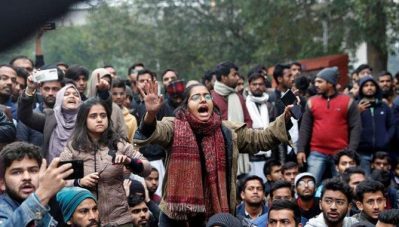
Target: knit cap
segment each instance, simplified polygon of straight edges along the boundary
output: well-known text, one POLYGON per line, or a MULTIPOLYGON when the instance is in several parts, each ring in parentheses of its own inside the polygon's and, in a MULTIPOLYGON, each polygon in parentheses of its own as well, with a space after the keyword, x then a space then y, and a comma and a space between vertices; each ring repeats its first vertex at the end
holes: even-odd
POLYGON ((318 77, 325 80, 330 83, 334 85, 336 85, 338 81, 339 72, 337 67, 328 67, 330 68, 325 68, 318 73, 316 77, 318 77))
POLYGON ((296 188, 297 184, 302 178, 306 177, 310 177, 314 180, 312 181, 316 181, 315 176, 309 172, 304 172, 299 174, 295 177, 294 184, 296 188))
POLYGON ((68 222, 71 218, 76 209, 80 204, 80 203, 86 199, 93 199, 97 204, 97 201, 93 194, 88 190, 83 188, 77 187, 65 187, 57 193, 56 198, 57 201, 62 212, 63 216, 65 222, 68 222))
POLYGON ((210 218, 206 226, 207 227, 212 227, 216 225, 218 226, 225 227, 241 227, 243 226, 239 219, 238 219, 229 213, 218 213, 210 217, 210 218))

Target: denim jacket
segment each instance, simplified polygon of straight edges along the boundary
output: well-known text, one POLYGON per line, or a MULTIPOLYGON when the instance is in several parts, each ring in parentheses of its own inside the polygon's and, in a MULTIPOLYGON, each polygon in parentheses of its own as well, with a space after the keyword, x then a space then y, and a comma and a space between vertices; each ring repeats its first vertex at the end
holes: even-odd
POLYGON ((0 227, 17 227, 28 226, 33 220, 36 227, 54 227, 58 225, 54 218, 50 215, 49 211, 49 207, 44 207, 40 202, 36 194, 32 193, 31 195, 20 204, 12 199, 6 194, 0 195, 0 227))

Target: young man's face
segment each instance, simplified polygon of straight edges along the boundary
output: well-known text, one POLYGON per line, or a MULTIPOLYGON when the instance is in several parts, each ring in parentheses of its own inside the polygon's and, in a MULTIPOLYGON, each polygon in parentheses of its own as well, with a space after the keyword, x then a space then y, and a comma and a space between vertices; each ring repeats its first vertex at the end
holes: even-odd
POLYGON ((366 179, 365 175, 359 173, 355 173, 350 176, 350 178, 349 183, 348 183, 351 188, 353 193, 354 193, 358 184, 366 179))
POLYGON ((315 81, 315 85, 317 93, 318 94, 323 95, 327 94, 327 93, 332 87, 332 85, 325 80, 324 80, 320 78, 316 78, 315 81))
POLYGON ((231 88, 235 88, 237 85, 239 78, 239 76, 237 70, 233 68, 231 68, 229 74, 226 76, 222 76, 222 83, 231 88))
POLYGON ((266 90, 265 82, 263 77, 258 77, 260 78, 255 79, 250 82, 249 83, 249 89, 253 96, 259 97, 263 95, 263 94, 266 90))
POLYGON ((292 64, 290 68, 291 72, 291 73, 294 77, 295 79, 301 72, 301 67, 295 64, 292 64))
POLYGON ((150 217, 149 211, 147 206, 144 201, 142 203, 130 208, 131 213, 133 217, 133 226, 136 227, 146 227, 150 217))
POLYGON ((293 184, 294 184, 295 178, 298 174, 299 170, 298 171, 298 167, 293 167, 295 168, 292 168, 285 170, 283 174, 284 180, 292 183, 293 184))
POLYGON ((158 171, 152 170, 154 171, 151 171, 150 175, 145 178, 145 183, 148 190, 150 194, 154 194, 156 191, 158 187, 159 183, 159 176, 158 171))
POLYGON ((296 186, 296 190, 300 198, 309 200, 313 198, 315 191, 315 183, 312 177, 302 177, 298 182, 296 186))
POLYGON ((274 181, 274 182, 279 180, 283 180, 283 177, 281 169, 281 165, 272 166, 271 169, 271 173, 266 176, 269 182, 270 181, 274 181))
POLYGON ((356 204, 360 211, 365 213, 370 217, 375 220, 379 219, 378 218, 379 213, 385 210, 386 202, 386 200, 383 194, 383 192, 379 191, 375 192, 370 192, 364 193, 362 201, 356 201, 356 204))
POLYGON ((367 81, 362 87, 362 94, 366 97, 373 97, 376 93, 377 88, 373 81, 367 81))
POLYGON ((382 91, 390 91, 392 88, 393 82, 390 76, 388 75, 383 76, 379 77, 379 85, 382 91))
POLYGON ((271 200, 272 198, 272 201, 281 199, 286 200, 292 200, 292 193, 291 188, 283 187, 284 188, 280 188, 274 191, 271 200))
POLYGON ((291 72, 290 69, 284 69, 282 78, 281 76, 280 78, 282 79, 279 81, 279 84, 286 89, 291 89, 293 85, 294 81, 294 76, 291 72))
POLYGON ((84 75, 80 75, 75 81, 76 87, 81 95, 82 94, 85 92, 85 91, 87 87, 87 80, 85 76, 84 75))
POLYGON ((113 87, 112 90, 112 98, 113 102, 115 102, 118 106, 122 107, 125 101, 126 97, 126 93, 125 88, 115 87, 113 87))
POLYGON ((151 82, 152 80, 152 78, 150 74, 148 73, 144 74, 138 76, 138 80, 136 82, 137 87, 143 90, 144 90, 144 88, 146 84, 151 82))
POLYGON ((347 213, 350 206, 348 201, 345 195, 341 191, 326 190, 324 194, 319 203, 320 208, 322 211, 325 222, 330 226, 334 226, 340 223, 345 217, 347 213))
POLYGON ((12 198, 18 201, 22 201, 26 199, 29 195, 35 191, 38 186, 39 180, 39 169, 40 171, 39 163, 35 159, 31 159, 27 157, 22 158, 24 159, 18 160, 14 160, 10 166, 5 170, 4 182, 6 191, 12 198))
POLYGON ((260 206, 262 203, 264 199, 264 192, 263 187, 260 181, 255 179, 254 180, 250 180, 246 182, 244 190, 241 193, 241 199, 246 202, 245 203, 257 206, 260 206))
POLYGON ((268 226, 273 227, 295 227, 299 226, 299 227, 303 226, 299 223, 298 226, 295 221, 295 216, 293 211, 288 209, 284 209, 280 210, 274 210, 270 211, 268 218, 268 226))
POLYGON ((8 97, 11 96, 11 95, 16 84, 17 75, 14 69, 11 68, 6 66, 2 66, 1 68, 0 66, 0 94, 1 94, 8 97))
POLYGON ((338 165, 336 165, 336 168, 339 174, 343 174, 345 170, 351 167, 355 167, 356 166, 356 162, 351 157, 344 155, 342 156, 341 156, 339 160, 338 165))
POLYGON ((172 81, 173 81, 177 80, 177 76, 175 72, 171 71, 169 71, 165 73, 162 79, 163 85, 165 89, 172 81))
POLYGON ((62 87, 60 82, 56 81, 51 81, 47 82, 42 82, 40 89, 42 98, 43 96, 44 103, 45 103, 47 107, 52 108, 54 105, 56 101, 56 95, 61 88, 62 87))
POLYGON ((371 165, 371 168, 374 169, 386 171, 389 171, 391 167, 389 162, 388 159, 388 158, 379 159, 377 157, 371 165))
POLYGON ((96 227, 100 226, 99 214, 96 202, 92 199, 88 198, 88 199, 83 200, 75 210, 72 217, 71 217, 70 221, 67 222, 69 225, 83 227, 96 227))

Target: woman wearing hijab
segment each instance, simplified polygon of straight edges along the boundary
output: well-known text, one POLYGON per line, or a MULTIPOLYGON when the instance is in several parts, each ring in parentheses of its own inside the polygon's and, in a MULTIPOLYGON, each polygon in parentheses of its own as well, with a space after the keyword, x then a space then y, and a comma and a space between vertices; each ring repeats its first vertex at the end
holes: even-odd
MULTIPOLYGON (((81 103, 80 95, 76 87, 72 84, 68 84, 58 91, 56 97, 56 102, 53 109, 48 108, 44 110, 44 113, 41 113, 33 111, 32 106, 35 101, 36 90, 40 84, 34 82, 32 76, 29 76, 27 80, 27 87, 24 93, 20 97, 18 101, 18 118, 29 127, 43 133, 42 156, 50 162, 53 158, 58 157, 63 150, 74 128, 77 113, 81 103)), ((105 81, 101 81, 97 84, 98 90, 102 91, 100 97, 112 101, 108 91, 110 85, 105 81)))
POLYGON ((246 127, 245 123, 222 121, 220 114, 215 107, 209 91, 204 85, 198 84, 187 87, 182 104, 176 110, 176 118, 165 118, 161 121, 156 121, 156 115, 162 104, 162 97, 158 96, 156 83, 149 83, 141 93, 144 98, 147 111, 143 121, 135 135, 134 142, 139 146, 149 143, 156 143, 168 148, 165 179, 160 207, 162 212, 160 216, 160 226, 166 227, 171 226, 203 226, 205 220, 216 213, 227 212, 233 213, 236 206, 236 188, 237 160, 239 152, 246 153, 255 153, 260 150, 268 150, 282 142, 289 142, 289 136, 287 130, 290 126, 290 106, 286 108, 285 112, 266 128, 262 130, 255 130, 246 127))

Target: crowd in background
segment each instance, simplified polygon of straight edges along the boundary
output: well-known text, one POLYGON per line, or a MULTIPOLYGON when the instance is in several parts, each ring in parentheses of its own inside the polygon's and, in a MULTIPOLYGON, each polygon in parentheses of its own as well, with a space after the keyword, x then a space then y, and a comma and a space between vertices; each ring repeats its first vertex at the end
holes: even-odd
POLYGON ((282 226, 397 226, 399 222, 399 73, 373 72, 371 65, 363 64, 351 73, 349 84, 339 84, 340 74, 337 67, 324 68, 312 76, 303 76, 301 63, 276 64, 270 76, 266 67, 261 65, 253 66, 246 75, 232 62, 220 63, 196 80, 185 81, 174 69, 166 69, 158 75, 141 63, 133 64, 127 71, 127 80, 111 64, 91 71, 84 66, 61 63, 46 65, 40 52, 34 61, 25 56, 13 57, 9 63, 0 65, 0 141, 2 149, 0 156, 0 226, 282 226), (59 164, 71 160, 83 160, 83 178, 66 179, 75 169, 69 164, 59 164), (35 81, 34 77, 38 72, 54 68, 58 79, 35 81), (287 104, 283 99, 292 90, 296 99, 287 104))

